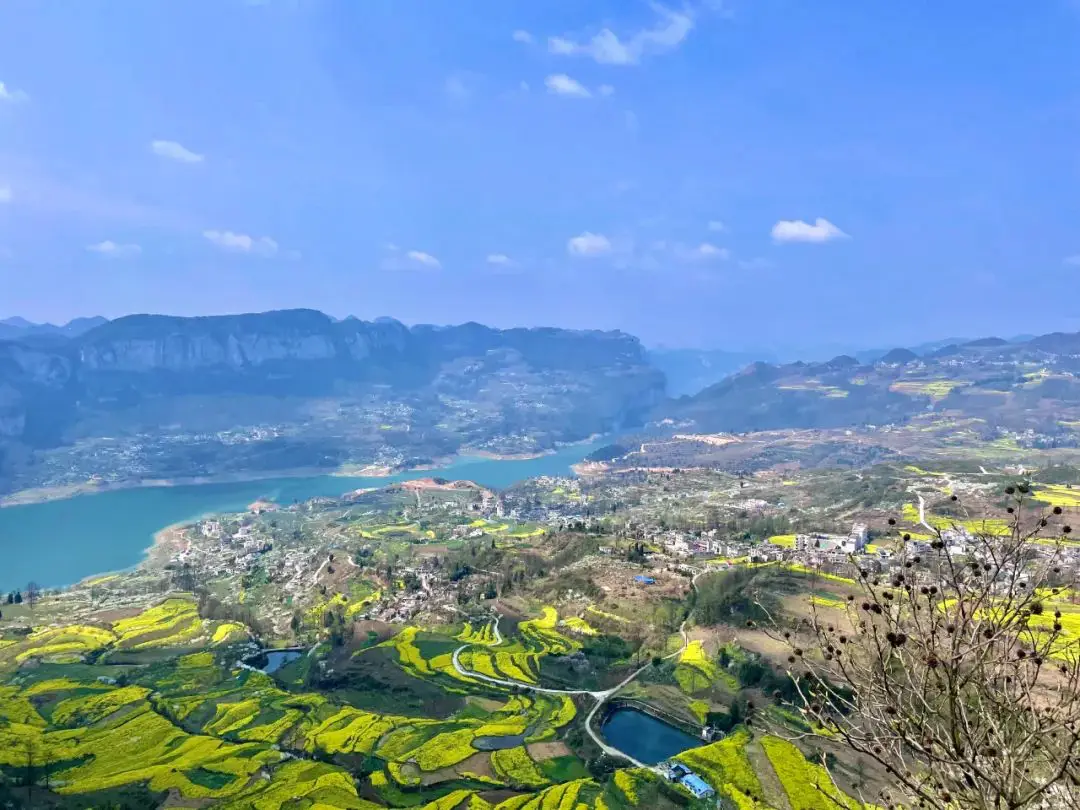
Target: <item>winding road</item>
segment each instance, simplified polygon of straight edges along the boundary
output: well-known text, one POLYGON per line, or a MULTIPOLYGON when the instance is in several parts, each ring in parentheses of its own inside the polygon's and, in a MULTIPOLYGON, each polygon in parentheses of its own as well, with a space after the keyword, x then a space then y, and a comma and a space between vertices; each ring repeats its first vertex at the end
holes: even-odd
MULTIPOLYGON (((453 651, 452 662, 455 670, 462 676, 498 685, 546 694, 575 695, 590 695, 596 702, 585 721, 585 729, 595 744, 607 755, 627 760, 637 767, 643 768, 659 773, 659 769, 655 766, 645 764, 628 754, 606 743, 593 727, 593 720, 604 704, 639 676, 644 671, 652 666, 651 662, 640 667, 617 685, 607 690, 568 690, 548 688, 518 681, 487 676, 463 667, 459 659, 460 653, 473 645, 465 644, 453 651)), ((679 632, 682 638, 682 646, 676 651, 664 656, 660 660, 668 660, 682 654, 690 644, 686 628, 692 614, 688 614, 679 627, 679 632)), ((497 647, 504 643, 498 625, 501 616, 495 616, 493 621, 497 647)), ((691 581, 691 589, 696 590, 697 580, 710 570, 704 569, 695 574, 691 581)))
POLYGON ((915 493, 918 500, 919 520, 920 525, 927 529, 932 535, 936 534, 937 530, 930 526, 925 519, 925 503, 921 494, 915 493))

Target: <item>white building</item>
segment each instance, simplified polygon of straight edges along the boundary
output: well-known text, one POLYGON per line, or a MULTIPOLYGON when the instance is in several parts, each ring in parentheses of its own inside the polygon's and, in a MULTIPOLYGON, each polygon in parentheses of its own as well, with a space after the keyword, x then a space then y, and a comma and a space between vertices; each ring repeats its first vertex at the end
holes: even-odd
POLYGON ((868 534, 867 528, 864 524, 856 523, 848 535, 837 535, 821 533, 800 534, 796 535, 795 545, 796 551, 807 552, 815 551, 848 554, 860 553, 865 547, 868 534))

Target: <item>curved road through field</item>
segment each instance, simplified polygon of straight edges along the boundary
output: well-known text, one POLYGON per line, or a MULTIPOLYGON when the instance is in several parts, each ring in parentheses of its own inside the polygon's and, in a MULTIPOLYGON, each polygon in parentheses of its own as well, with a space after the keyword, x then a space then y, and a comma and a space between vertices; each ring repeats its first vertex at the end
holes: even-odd
POLYGON ((925 504, 923 496, 921 494, 915 493, 918 500, 919 521, 920 525, 927 529, 932 535, 937 533, 937 530, 935 529, 926 522, 925 515, 925 504))
MULTIPOLYGON (((626 760, 638 767, 660 772, 655 766, 648 765, 606 743, 593 727, 593 720, 603 705, 647 669, 652 666, 651 662, 640 667, 617 685, 607 690, 565 690, 542 687, 523 682, 487 676, 464 668, 458 659, 461 652, 474 645, 465 644, 453 651, 452 662, 457 673, 463 676, 498 685, 547 694, 578 695, 590 695, 596 702, 585 721, 585 729, 596 745, 608 755, 626 760)), ((686 629, 690 617, 689 613, 678 628, 682 639, 682 646, 676 651, 662 657, 663 661, 681 655, 690 644, 686 629)), ((494 630, 497 640, 496 647, 504 642, 498 627, 498 622, 501 617, 494 618, 494 630)), ((704 569, 696 573, 691 580, 691 589, 696 590, 697 579, 710 571, 704 569)))

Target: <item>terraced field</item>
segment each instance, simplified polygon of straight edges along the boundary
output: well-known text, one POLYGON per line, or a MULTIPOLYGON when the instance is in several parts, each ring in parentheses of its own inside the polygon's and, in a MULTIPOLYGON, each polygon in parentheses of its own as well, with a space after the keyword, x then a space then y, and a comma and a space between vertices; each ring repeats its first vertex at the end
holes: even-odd
MULTIPOLYGON (((243 625, 203 621, 190 600, 177 597, 115 622, 39 629, 0 648, 0 768, 19 768, 30 753, 39 768, 46 768, 58 802, 69 796, 81 808, 109 791, 142 790, 186 804, 208 803, 215 807, 267 810, 398 807, 506 810, 603 810, 679 806, 688 797, 647 769, 621 769, 597 779, 561 741, 580 715, 570 695, 529 692, 482 682, 454 670, 451 650, 468 645, 462 656, 475 671, 526 684, 536 682, 543 657, 579 651, 581 643, 561 632, 558 612, 547 606, 534 618, 521 622, 512 638, 502 639, 492 623, 465 624, 447 632, 407 626, 380 646, 357 649, 353 659, 361 664, 373 650, 388 651, 404 676, 465 697, 464 708, 447 718, 369 711, 237 665, 243 648, 231 643, 249 636, 243 625), (129 656, 148 651, 155 655, 119 666, 104 663, 111 654, 129 656)), ((767 807, 745 751, 750 734, 742 730, 725 741, 684 753, 683 759, 741 807, 767 807)), ((676 664, 689 683, 709 685, 720 674, 700 643, 690 645, 676 664)), ((781 782, 817 772, 797 751, 772 743, 765 748, 781 782)), ((584 636, 589 623, 564 621, 561 626, 584 636)), ((800 795, 792 781, 792 807, 800 795)))
POLYGON ((218 645, 246 639, 249 634, 245 626, 237 623, 208 621, 199 618, 194 601, 184 598, 171 598, 130 618, 99 625, 69 625, 37 629, 23 638, 0 640, 0 669, 7 665, 25 663, 31 660, 58 663, 81 661, 87 656, 106 655, 112 651, 142 651, 165 648, 218 645))

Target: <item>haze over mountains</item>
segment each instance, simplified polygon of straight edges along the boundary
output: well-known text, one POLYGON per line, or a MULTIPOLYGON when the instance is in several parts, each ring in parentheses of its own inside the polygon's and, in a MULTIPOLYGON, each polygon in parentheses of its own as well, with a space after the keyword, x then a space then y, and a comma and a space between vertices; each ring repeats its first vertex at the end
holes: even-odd
POLYGON ((58 328, 9 319, 0 340, 0 490, 83 484, 92 477, 107 481, 255 474, 350 465, 413 466, 464 450, 511 454, 537 452, 594 435, 651 426, 653 430, 740 431, 898 423, 929 411, 978 418, 989 433, 1001 427, 1072 439, 1062 423, 1080 417, 1080 335, 1056 333, 1014 343, 997 338, 919 347, 924 354, 901 348, 870 356, 839 356, 827 362, 764 363, 744 353, 647 350, 625 333, 538 328, 497 330, 477 324, 409 327, 393 319, 339 321, 311 309, 254 314, 189 318, 154 315, 79 320, 58 328))
POLYGON ((106 323, 107 319, 99 316, 76 318, 62 325, 56 325, 49 323, 34 323, 18 316, 14 316, 0 320, 0 340, 14 340, 27 337, 42 336, 76 337, 95 327, 106 323))

